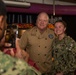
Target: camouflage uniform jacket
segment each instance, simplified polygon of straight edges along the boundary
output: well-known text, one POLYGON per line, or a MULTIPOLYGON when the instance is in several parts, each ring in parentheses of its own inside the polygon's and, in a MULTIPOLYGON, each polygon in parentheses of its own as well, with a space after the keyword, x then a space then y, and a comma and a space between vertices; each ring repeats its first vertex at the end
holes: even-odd
MULTIPOLYGON (((58 40, 58 38, 55 39, 52 45, 52 54, 54 58, 53 63, 53 71, 52 72, 54 73, 59 72, 63 72, 64 74, 65 75, 74 75, 72 74, 76 68, 76 42, 70 37, 66 35, 62 40, 58 40)), ((54 75, 53 73, 52 75, 54 75)))
POLYGON ((0 75, 41 75, 40 72, 39 72, 32 67, 30 66, 25 62, 19 59, 16 59, 10 56, 5 54, 0 51, 0 75))

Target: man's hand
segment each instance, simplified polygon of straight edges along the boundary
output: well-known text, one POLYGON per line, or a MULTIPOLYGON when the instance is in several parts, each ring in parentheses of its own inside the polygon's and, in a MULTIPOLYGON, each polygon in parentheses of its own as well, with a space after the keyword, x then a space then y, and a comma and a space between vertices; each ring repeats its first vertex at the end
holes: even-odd
POLYGON ((11 44, 9 43, 5 43, 5 47, 6 47, 8 48, 4 48, 3 52, 6 54, 8 54, 12 56, 23 60, 27 62, 28 62, 29 54, 25 51, 20 48, 19 44, 19 40, 20 39, 16 38, 16 48, 10 48, 11 44))
POLYGON ((20 39, 16 38, 16 52, 15 57, 22 59, 23 59, 21 52, 22 54, 21 50, 22 51, 19 46, 19 40, 20 39))
POLYGON ((0 42, 0 47, 3 47, 5 42, 5 38, 4 36, 0 42))
POLYGON ((15 50, 12 48, 4 48, 3 52, 6 54, 8 54, 14 57, 15 55, 15 50))
POLYGON ((25 51, 20 48, 19 43, 19 39, 17 37, 16 42, 16 52, 15 57, 25 60, 27 62, 28 62, 29 54, 25 51))

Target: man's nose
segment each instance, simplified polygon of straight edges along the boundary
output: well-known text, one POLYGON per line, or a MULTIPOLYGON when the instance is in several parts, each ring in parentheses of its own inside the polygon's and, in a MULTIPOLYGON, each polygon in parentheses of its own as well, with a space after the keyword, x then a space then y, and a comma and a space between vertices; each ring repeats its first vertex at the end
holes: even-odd
POLYGON ((41 21, 42 25, 44 22, 45 21, 41 21))

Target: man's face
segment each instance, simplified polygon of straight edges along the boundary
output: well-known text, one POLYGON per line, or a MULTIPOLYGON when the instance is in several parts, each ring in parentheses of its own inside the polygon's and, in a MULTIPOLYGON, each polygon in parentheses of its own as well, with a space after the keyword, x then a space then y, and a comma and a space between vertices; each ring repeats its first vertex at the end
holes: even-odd
POLYGON ((37 27, 41 30, 43 30, 47 28, 48 22, 49 20, 47 15, 45 14, 40 14, 37 19, 36 23, 37 27))
POLYGON ((6 18, 4 16, 0 16, 0 42, 2 38, 3 38, 5 30, 6 18))

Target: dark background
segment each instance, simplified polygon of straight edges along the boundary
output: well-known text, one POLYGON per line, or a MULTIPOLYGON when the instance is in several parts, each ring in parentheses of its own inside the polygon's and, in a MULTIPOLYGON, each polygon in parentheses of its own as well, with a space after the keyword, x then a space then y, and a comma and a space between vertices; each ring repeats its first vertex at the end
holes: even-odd
MULTIPOLYGON (((27 22, 26 18, 27 19, 26 15, 27 17, 28 15, 28 23, 30 23, 29 15, 30 17, 31 15, 31 20, 33 25, 35 25, 36 19, 38 14, 34 14, 20 13, 15 13, 9 12, 11 13, 7 13, 7 23, 9 24, 16 23, 14 24, 22 23, 20 24, 25 23, 27 22), (22 20, 21 22, 20 15, 22 16, 22 20), (19 19, 18 21, 18 17, 19 15, 19 19), (14 19, 13 17, 14 14, 14 19)), ((76 36, 75 38, 76 34, 76 15, 58 15, 56 16, 61 16, 63 20, 67 23, 67 30, 66 31, 67 35, 71 36, 76 42, 76 36)), ((49 16, 51 16, 50 14, 49 16)))
POLYGON ((73 15, 67 15, 69 16, 65 15, 61 17, 63 17, 63 20, 65 20, 67 24, 67 31, 66 31, 68 35, 70 35, 76 42, 76 16, 75 15, 71 16, 73 15))

